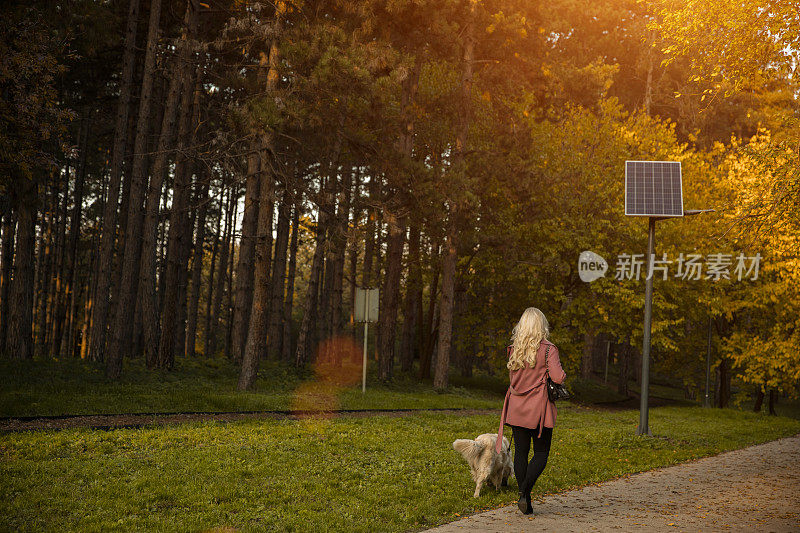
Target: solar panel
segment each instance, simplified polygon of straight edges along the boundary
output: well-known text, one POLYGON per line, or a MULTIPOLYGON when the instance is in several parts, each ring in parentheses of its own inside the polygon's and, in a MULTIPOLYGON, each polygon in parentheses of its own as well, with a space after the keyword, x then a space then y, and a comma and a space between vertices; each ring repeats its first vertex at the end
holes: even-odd
POLYGON ((659 161, 626 161, 625 176, 625 214, 632 216, 680 217, 684 216, 683 207, 681 171, 681 162, 659 161))

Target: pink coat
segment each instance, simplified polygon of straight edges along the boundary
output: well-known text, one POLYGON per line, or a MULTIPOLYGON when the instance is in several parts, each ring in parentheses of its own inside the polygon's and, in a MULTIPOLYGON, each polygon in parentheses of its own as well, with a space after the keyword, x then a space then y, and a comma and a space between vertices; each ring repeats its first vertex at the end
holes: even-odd
MULTIPOLYGON (((547 358, 550 378, 557 383, 563 383, 566 375, 561 366, 558 349, 547 340, 543 340, 538 350, 533 369, 526 362, 522 368, 509 371, 510 383, 503 406, 496 448, 497 453, 502 442, 504 425, 506 424, 534 429, 538 428, 540 437, 543 427, 553 428, 555 424, 557 411, 555 404, 548 399, 546 388, 545 350, 550 346, 547 358)), ((509 346, 507 352, 510 357, 513 347, 509 346)))

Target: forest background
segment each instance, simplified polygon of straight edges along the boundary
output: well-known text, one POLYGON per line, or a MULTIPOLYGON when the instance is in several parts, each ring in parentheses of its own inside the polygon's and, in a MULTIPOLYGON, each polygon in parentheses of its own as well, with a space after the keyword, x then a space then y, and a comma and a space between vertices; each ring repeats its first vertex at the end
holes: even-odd
POLYGON ((15 359, 84 359, 104 366, 108 380, 119 380, 126 360, 143 360, 148 369, 172 370, 178 358, 225 357, 240 367, 239 389, 251 388, 263 360, 298 368, 340 358, 349 338, 361 342, 352 311, 356 285, 381 288, 381 314, 374 348, 378 379, 387 382, 404 373, 446 390, 452 372, 501 374, 511 328, 523 309, 534 304, 547 314, 567 373, 587 379, 611 356, 622 395, 639 372, 645 280, 614 277, 615 258, 646 250, 646 222, 623 214, 625 160, 681 161, 685 208, 712 208, 716 212, 658 223, 656 257, 731 255, 730 280, 704 271, 698 280, 681 279, 673 263, 668 279, 655 279, 652 369, 680 380, 689 399, 702 394, 707 342, 711 338, 717 405, 728 406, 733 388, 755 395, 759 406, 766 393, 797 396, 800 383, 799 318, 800 135, 797 75, 799 12, 795 1, 563 0, 438 0, 252 2, 235 0, 72 0, 4 3, 0 20, 0 354, 15 359), (591 284, 580 281, 576 260, 587 249, 608 259, 611 272, 591 284), (757 279, 736 279, 737 255, 761 258, 757 279))

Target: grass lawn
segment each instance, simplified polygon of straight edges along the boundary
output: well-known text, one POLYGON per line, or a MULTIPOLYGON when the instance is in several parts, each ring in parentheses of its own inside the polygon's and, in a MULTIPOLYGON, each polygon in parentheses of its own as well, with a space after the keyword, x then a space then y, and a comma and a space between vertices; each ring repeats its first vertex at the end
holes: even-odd
POLYGON ((109 382, 104 376, 104 366, 78 360, 14 361, 0 360, 0 416, 37 416, 75 414, 105 414, 167 412, 284 410, 293 408, 352 409, 501 408, 505 387, 502 392, 453 386, 445 393, 434 392, 431 382, 423 383, 400 376, 392 384, 382 385, 370 374, 368 378, 366 394, 362 394, 360 386, 361 373, 360 366, 352 368, 345 385, 322 391, 314 387, 320 380, 311 372, 298 372, 291 367, 270 362, 262 362, 259 377, 252 392, 236 391, 239 369, 225 359, 180 359, 172 372, 146 370, 140 360, 126 361, 121 381, 109 382))
MULTIPOLYGON (((0 531, 119 531, 142 530, 177 531, 234 528, 245 531, 412 531, 449 521, 466 514, 512 502, 516 494, 516 481, 500 493, 487 487, 479 499, 472 499, 473 486, 466 464, 451 447, 452 440, 497 430, 498 416, 464 416, 425 413, 403 418, 390 417, 246 421, 227 424, 199 423, 167 427, 109 431, 74 430, 0 435, 0 531)), ((537 496, 799 433, 800 421, 733 410, 707 410, 691 407, 668 407, 652 409, 650 423, 655 438, 633 436, 639 418, 636 411, 609 412, 568 405, 561 407, 548 467, 534 490, 537 496)))

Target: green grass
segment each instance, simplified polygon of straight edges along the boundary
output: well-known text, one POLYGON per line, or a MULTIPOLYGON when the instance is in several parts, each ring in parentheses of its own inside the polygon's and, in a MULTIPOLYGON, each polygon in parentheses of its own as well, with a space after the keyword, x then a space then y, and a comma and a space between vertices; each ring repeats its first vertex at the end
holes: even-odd
MULTIPOLYGON (((480 498, 472 499, 473 486, 466 463, 451 449, 452 440, 497 430, 498 417, 421 414, 405 418, 376 417, 294 421, 290 420, 246 421, 228 424, 197 423, 168 427, 107 431, 76 430, 0 435, 0 530, 31 531, 181 531, 228 527, 246 531, 399 531, 419 529, 452 520, 476 511, 512 502, 516 493, 515 480, 503 491, 485 488, 480 498)), ((561 407, 548 466, 535 488, 536 496, 676 463, 797 433, 800 425, 796 420, 731 410, 673 407, 652 409, 650 422, 655 438, 633 436, 639 414, 634 411, 608 412, 566 405, 561 407)))
POLYGON ((173 371, 147 371, 139 360, 126 361, 120 382, 109 382, 104 376, 104 366, 77 360, 53 361, 0 361, 0 416, 38 416, 74 414, 100 414, 166 412, 283 410, 298 407, 298 396, 306 397, 299 405, 306 408, 379 409, 474 408, 501 408, 503 395, 485 390, 451 387, 445 394, 434 391, 430 382, 420 383, 413 379, 400 377, 390 384, 378 384, 373 375, 369 374, 366 395, 360 392, 360 369, 354 368, 356 374, 346 381, 352 385, 336 387, 333 397, 324 393, 314 396, 315 375, 271 362, 262 362, 260 376, 253 390, 248 392, 237 392, 238 368, 226 360, 216 359, 178 360, 173 371))
POLYGON ((627 399, 625 395, 618 394, 613 386, 608 386, 598 381, 592 379, 588 380, 584 380, 579 378, 572 378, 569 383, 569 390, 575 402, 582 404, 587 404, 606 403, 622 401, 627 399))

